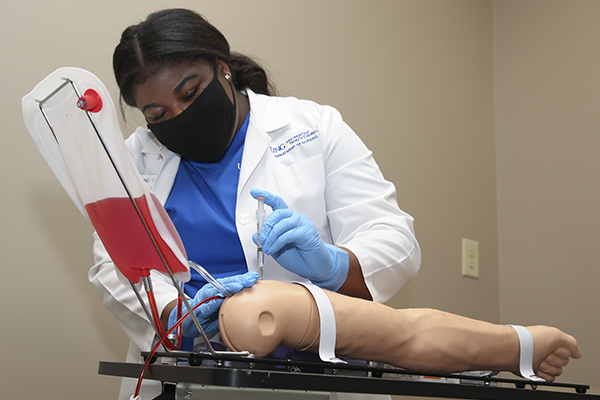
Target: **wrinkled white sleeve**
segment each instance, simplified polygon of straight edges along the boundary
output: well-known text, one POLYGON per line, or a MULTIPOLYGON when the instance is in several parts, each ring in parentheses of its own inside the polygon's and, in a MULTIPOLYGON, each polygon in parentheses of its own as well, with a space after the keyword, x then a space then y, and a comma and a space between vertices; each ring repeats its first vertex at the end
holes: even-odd
POLYGON ((347 124, 343 120, 338 111, 330 107, 322 107, 320 119, 322 125, 319 129, 323 135, 323 159, 326 177, 325 194, 326 209, 330 232, 334 244, 346 248, 355 254, 362 268, 365 282, 375 302, 384 302, 388 300, 415 277, 420 267, 421 257, 420 249, 415 236, 412 217, 400 209, 397 202, 395 186, 384 178, 370 151, 347 124))

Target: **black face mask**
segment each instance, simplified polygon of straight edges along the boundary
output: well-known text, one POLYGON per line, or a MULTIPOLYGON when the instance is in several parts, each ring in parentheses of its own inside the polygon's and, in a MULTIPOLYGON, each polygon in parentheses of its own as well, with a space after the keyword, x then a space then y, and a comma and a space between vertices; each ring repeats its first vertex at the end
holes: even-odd
MULTIPOLYGON (((224 157, 234 133, 236 114, 236 108, 235 93, 233 105, 218 78, 217 66, 215 61, 214 78, 210 83, 186 109, 178 115, 165 121, 152 124, 148 122, 148 127, 160 142, 170 150, 190 160, 202 163, 216 163, 224 157)), ((233 92, 233 87, 230 81, 229 84, 233 92)))

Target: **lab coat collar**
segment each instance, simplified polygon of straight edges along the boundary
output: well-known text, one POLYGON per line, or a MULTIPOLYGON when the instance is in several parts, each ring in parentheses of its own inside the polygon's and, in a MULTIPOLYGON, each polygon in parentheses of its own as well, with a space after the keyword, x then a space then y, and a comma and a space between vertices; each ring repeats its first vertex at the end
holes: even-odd
POLYGON ((249 98, 251 117, 256 125, 267 133, 270 133, 282 128, 291 123, 292 118, 288 110, 278 106, 278 102, 276 97, 261 95, 255 93, 249 89, 246 89, 246 93, 249 98))
POLYGON ((160 154, 163 149, 168 151, 156 138, 151 131, 144 129, 149 139, 144 145, 140 152, 143 154, 160 154))

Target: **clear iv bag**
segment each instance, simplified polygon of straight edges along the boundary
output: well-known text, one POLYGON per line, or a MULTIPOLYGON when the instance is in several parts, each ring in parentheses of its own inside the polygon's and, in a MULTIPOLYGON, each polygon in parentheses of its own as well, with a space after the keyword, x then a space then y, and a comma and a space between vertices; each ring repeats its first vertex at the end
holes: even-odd
POLYGON ((127 279, 134 283, 138 283, 142 273, 152 269, 167 272, 165 262, 178 281, 185 282, 189 280, 190 274, 184 246, 171 220, 163 207, 141 177, 124 142, 119 126, 115 108, 107 89, 97 77, 88 71, 77 68, 60 68, 41 81, 33 90, 22 99, 23 117, 28 130, 43 157, 83 216, 91 222, 116 266, 127 279), (99 111, 90 112, 80 109, 76 104, 88 88, 94 90, 101 99, 102 105, 99 111))

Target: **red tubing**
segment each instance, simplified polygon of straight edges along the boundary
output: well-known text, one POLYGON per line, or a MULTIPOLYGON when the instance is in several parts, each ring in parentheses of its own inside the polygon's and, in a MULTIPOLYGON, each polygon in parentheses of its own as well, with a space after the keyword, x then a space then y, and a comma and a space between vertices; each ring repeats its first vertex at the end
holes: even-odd
MULTIPOLYGON (((144 284, 148 298, 152 316, 157 333, 161 337, 165 336, 164 327, 163 327, 161 318, 159 314, 150 278, 150 270, 144 268, 139 269, 140 277, 147 280, 144 284)), ((165 345, 168 350, 178 350, 181 344, 182 334, 181 328, 178 331, 178 337, 175 343, 174 343, 169 340, 166 341, 165 345)), ((181 306, 182 300, 178 295, 177 314, 177 318, 181 318, 181 306)))
MULTIPOLYGON (((167 340, 167 336, 173 332, 177 327, 179 327, 184 320, 190 313, 186 313, 183 317, 179 318, 177 322, 166 332, 156 344, 148 355, 146 361, 139 377, 135 392, 134 397, 136 397, 140 394, 141 384, 143 379, 146 371, 155 353, 162 343, 167 340)), ((192 308, 192 311, 196 309, 200 306, 212 300, 223 298, 220 296, 213 296, 203 300, 192 308)))
MULTIPOLYGON (((164 329, 158 311, 155 298, 152 290, 148 291, 147 292, 150 306, 153 319, 158 333, 160 337, 166 337, 164 329)), ((170 350, 177 350, 181 342, 181 330, 178 331, 179 336, 177 344, 173 344, 170 340, 165 340, 165 346, 170 350)), ((181 314, 178 310, 178 316, 181 314)), ((177 303, 181 302, 180 298, 177 303)))

